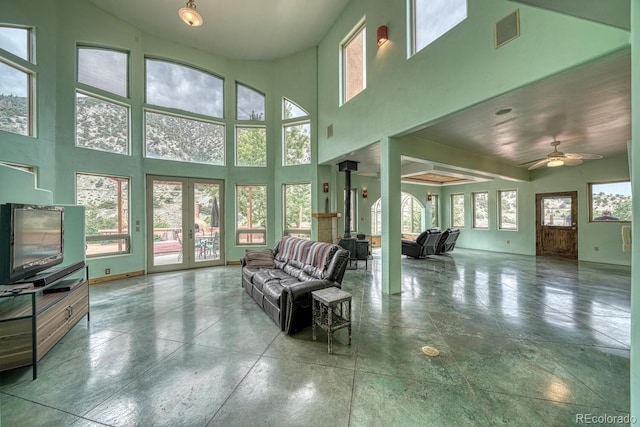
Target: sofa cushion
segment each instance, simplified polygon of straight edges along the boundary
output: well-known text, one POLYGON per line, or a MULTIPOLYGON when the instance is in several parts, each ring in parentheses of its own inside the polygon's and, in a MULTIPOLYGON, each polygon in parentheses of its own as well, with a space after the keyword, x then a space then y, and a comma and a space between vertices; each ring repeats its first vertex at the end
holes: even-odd
POLYGON ((267 283, 274 281, 277 283, 282 280, 286 280, 290 278, 288 274, 282 270, 276 269, 261 269, 253 275, 252 283, 255 287, 263 292, 264 286, 267 283))
POLYGON ((272 269, 276 267, 275 265, 273 251, 270 249, 247 249, 245 252, 245 258, 246 266, 250 268, 265 268, 272 269))
POLYGON ((281 297, 284 288, 277 280, 272 280, 264 285, 263 290, 264 297, 270 301, 275 307, 280 307, 281 297))

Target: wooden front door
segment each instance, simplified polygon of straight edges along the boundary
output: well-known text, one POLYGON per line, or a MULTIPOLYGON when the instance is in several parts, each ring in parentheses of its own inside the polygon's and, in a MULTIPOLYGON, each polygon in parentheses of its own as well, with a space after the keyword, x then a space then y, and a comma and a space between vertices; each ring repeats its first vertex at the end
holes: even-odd
POLYGON ((554 256, 574 259, 578 259, 577 200, 577 191, 569 192, 536 194, 536 256, 554 256))

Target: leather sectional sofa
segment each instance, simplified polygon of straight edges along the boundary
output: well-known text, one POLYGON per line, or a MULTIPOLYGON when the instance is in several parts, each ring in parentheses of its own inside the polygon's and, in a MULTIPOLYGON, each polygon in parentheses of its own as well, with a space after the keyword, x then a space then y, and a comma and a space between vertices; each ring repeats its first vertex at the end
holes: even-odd
POLYGON ((340 287, 349 257, 349 252, 337 245, 286 236, 280 239, 273 250, 248 250, 241 260, 242 270, 242 287, 287 335, 311 324, 311 291, 333 286, 340 287), (270 254, 272 254, 272 262, 269 261, 270 254))

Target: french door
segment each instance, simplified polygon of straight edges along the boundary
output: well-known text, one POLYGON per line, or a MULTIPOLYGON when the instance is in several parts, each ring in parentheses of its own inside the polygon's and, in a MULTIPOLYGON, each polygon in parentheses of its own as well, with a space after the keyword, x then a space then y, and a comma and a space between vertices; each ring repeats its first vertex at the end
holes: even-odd
POLYGON ((224 195, 223 181, 216 180, 148 175, 146 184, 147 228, 147 272, 167 271, 218 265, 224 265, 224 236, 223 217, 224 195))

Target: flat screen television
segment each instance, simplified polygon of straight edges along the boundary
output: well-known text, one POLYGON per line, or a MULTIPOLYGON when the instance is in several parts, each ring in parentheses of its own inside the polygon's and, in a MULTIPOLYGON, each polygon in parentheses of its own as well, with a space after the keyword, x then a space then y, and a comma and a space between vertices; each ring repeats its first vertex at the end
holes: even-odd
POLYGON ((35 275, 40 272, 63 262, 64 226, 63 228, 64 212, 63 207, 31 205, 8 203, 0 206, 0 284, 9 284, 35 275))

